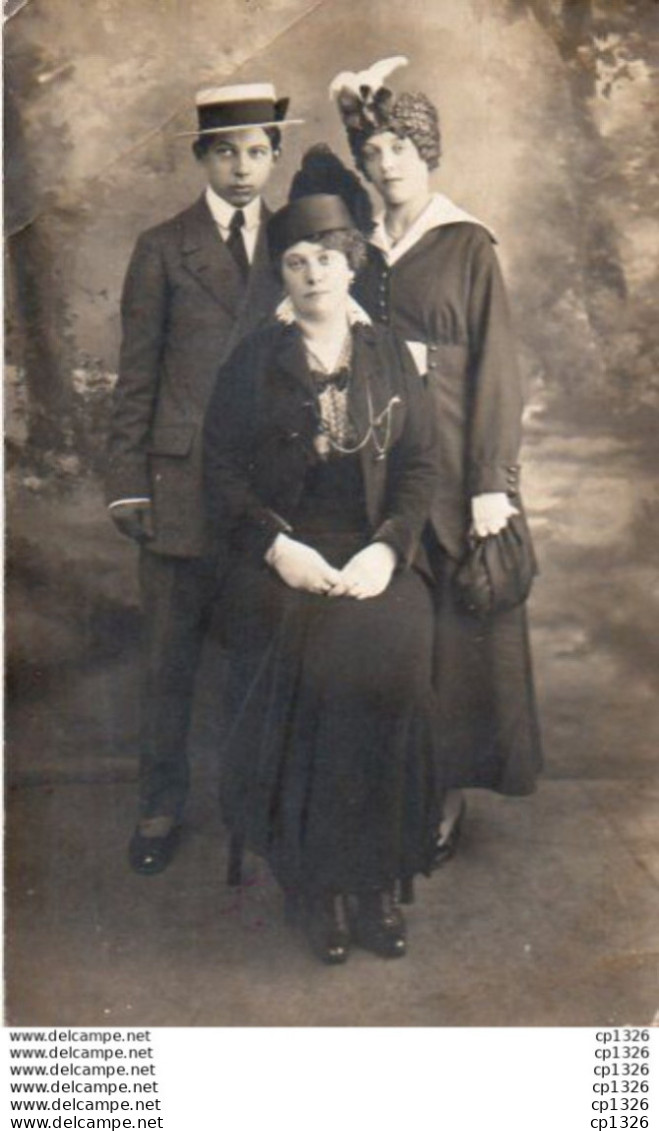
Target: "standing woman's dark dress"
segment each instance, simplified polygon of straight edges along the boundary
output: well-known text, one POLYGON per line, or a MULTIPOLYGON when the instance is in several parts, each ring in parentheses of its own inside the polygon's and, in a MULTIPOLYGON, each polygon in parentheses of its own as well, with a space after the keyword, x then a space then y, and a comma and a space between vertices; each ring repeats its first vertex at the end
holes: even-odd
POLYGON ((451 577, 466 548, 471 519, 470 500, 486 492, 516 492, 518 486, 522 395, 503 282, 489 232, 437 193, 399 255, 389 258, 376 228, 368 260, 357 281, 355 295, 375 320, 389 325, 407 340, 425 348, 427 385, 434 404, 440 451, 438 486, 431 513, 429 547, 438 577, 436 637, 436 689, 449 788, 484 787, 515 796, 530 793, 542 761, 525 610, 523 606, 481 623, 460 610, 453 597, 451 577))
POLYGON ((353 455, 318 453, 318 379, 310 370, 297 325, 276 325, 246 341, 222 373, 206 421, 206 469, 209 505, 217 523, 231 528, 233 550, 222 598, 233 685, 232 729, 223 760, 222 805, 228 827, 268 860, 281 885, 288 891, 359 892, 385 888, 429 869, 439 810, 434 738, 436 719, 431 680, 432 602, 430 582, 415 565, 421 533, 438 475, 434 432, 423 389, 406 349, 381 327, 357 324, 352 330, 352 358, 348 370, 333 377, 348 388, 349 413, 357 441, 376 422, 368 442, 353 455), (319 551, 337 569, 371 541, 385 541, 396 550, 400 565, 386 591, 373 599, 330 598, 288 587, 264 561, 266 549, 281 530, 319 551))

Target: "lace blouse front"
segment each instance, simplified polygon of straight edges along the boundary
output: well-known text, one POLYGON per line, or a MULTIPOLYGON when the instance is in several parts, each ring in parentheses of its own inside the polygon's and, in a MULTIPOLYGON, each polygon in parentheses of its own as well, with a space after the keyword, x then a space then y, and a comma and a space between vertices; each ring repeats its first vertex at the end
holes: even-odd
POLYGON ((339 449, 349 447, 356 441, 348 410, 348 391, 352 358, 352 335, 348 332, 334 367, 330 373, 323 362, 314 352, 309 343, 305 340, 305 348, 310 371, 317 388, 321 432, 318 438, 317 449, 320 455, 325 458, 333 446, 339 449))

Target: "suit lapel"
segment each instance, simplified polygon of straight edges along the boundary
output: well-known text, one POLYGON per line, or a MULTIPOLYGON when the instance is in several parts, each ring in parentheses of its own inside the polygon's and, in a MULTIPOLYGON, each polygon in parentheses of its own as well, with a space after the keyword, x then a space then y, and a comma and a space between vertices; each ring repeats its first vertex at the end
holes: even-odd
POLYGON ((271 304, 282 287, 278 284, 274 274, 267 246, 266 231, 266 224, 270 213, 264 209, 249 275, 246 299, 247 305, 256 309, 261 309, 271 304))
POLYGON ((309 369, 301 333, 295 324, 281 326, 280 330, 281 336, 276 356, 277 369, 281 370, 294 379, 306 392, 315 398, 316 392, 314 381, 309 369))
POLYGON ((265 227, 270 213, 263 205, 262 217, 253 258, 248 277, 247 285, 242 297, 232 338, 235 342, 239 341, 262 320, 265 312, 272 313, 277 301, 279 289, 271 264, 268 252, 265 227))
POLYGON ((243 301, 245 290, 238 267, 221 237, 203 195, 184 216, 181 250, 182 262, 185 269, 235 318, 243 301))
MULTIPOLYGON (((364 436, 375 418, 386 409, 390 396, 390 387, 381 368, 375 331, 371 325, 355 327, 352 380, 349 401, 350 414, 358 437, 364 436)), ((372 526, 377 526, 382 508, 386 482, 386 460, 379 455, 372 440, 360 450, 360 457, 364 486, 367 513, 372 526)))
MULTIPOLYGON (((369 395, 374 415, 378 414, 385 405, 380 404, 382 393, 377 364, 377 354, 375 337, 372 327, 367 325, 357 325, 353 331, 353 345, 352 376, 349 395, 349 408, 350 416, 358 436, 363 436, 369 428, 371 417, 369 409, 369 395)), ((366 450, 370 451, 370 444, 366 450)))

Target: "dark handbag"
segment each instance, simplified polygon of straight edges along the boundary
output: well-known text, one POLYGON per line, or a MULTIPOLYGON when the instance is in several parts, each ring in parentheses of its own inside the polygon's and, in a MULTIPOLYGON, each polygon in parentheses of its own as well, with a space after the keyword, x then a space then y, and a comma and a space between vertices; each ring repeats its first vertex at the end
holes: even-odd
POLYGON ((520 513, 511 517, 504 529, 497 534, 480 538, 474 535, 470 536, 468 550, 453 576, 453 586, 457 602, 464 610, 477 617, 484 618, 515 607, 526 600, 530 592, 534 577, 538 571, 531 535, 519 499, 515 498, 512 502, 520 508, 520 513))

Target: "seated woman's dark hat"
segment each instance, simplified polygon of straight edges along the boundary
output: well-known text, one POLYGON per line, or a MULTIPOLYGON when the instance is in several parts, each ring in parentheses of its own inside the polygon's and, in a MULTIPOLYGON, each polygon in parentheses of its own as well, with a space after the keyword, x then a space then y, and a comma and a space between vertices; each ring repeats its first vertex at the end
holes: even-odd
POLYGON ((308 150, 303 157, 302 164, 292 181, 288 203, 271 217, 267 226, 268 247, 272 259, 277 260, 289 248, 299 241, 316 239, 330 232, 345 231, 369 233, 373 226, 370 197, 357 178, 325 144, 319 144, 308 150))
POLYGON ((198 120, 198 129, 194 131, 185 131, 177 136, 201 136, 219 134, 240 129, 280 127, 302 124, 303 120, 286 118, 290 98, 277 98, 274 85, 267 83, 260 83, 205 88, 197 92, 195 98, 198 120))
POLYGON ((312 239, 331 231, 356 229, 347 207, 340 196, 325 194, 315 194, 294 200, 273 215, 268 223, 267 232, 268 244, 271 257, 276 260, 289 248, 300 241, 312 239))

